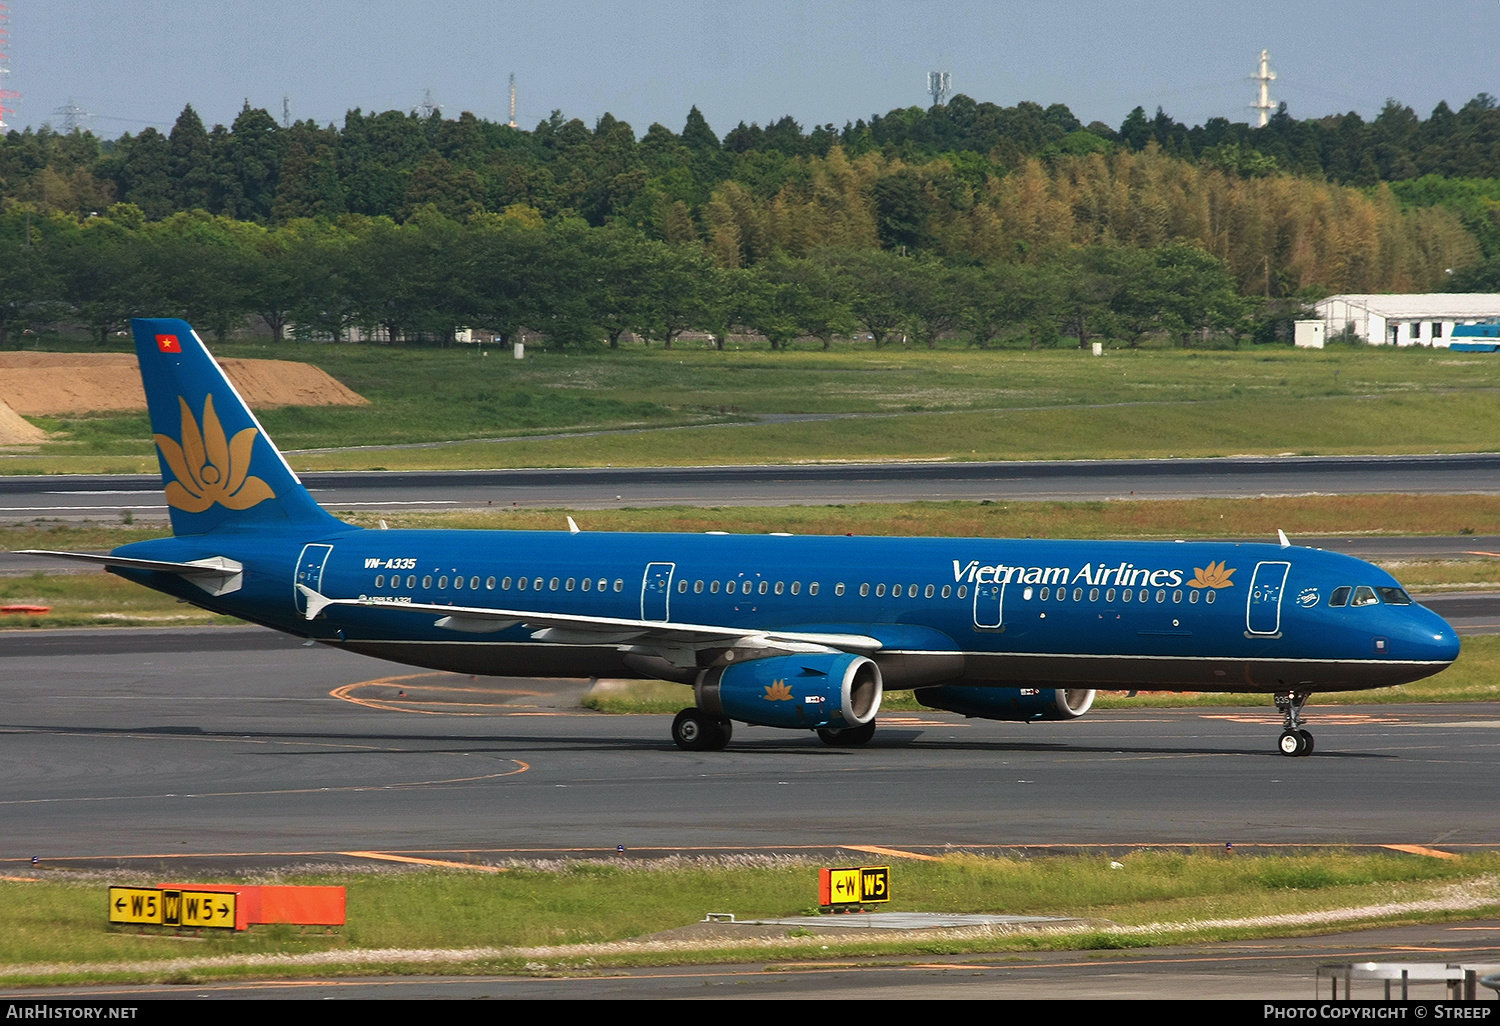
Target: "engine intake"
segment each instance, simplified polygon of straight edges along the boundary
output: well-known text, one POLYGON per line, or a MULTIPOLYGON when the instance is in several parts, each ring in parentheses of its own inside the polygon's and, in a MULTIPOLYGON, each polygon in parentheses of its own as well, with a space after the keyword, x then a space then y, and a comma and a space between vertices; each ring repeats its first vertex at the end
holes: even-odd
POLYGON ((944 686, 919 689, 914 692, 919 702, 928 707, 961 713, 970 717, 1012 721, 1065 720, 1081 717, 1091 708, 1096 692, 1091 689, 1045 689, 959 685, 944 686))
POLYGON ((878 712, 883 692, 882 674, 876 663, 867 657, 845 653, 818 653, 771 657, 710 668, 701 673, 695 686, 695 702, 702 711, 751 724, 806 729, 859 727, 872 721, 878 712))

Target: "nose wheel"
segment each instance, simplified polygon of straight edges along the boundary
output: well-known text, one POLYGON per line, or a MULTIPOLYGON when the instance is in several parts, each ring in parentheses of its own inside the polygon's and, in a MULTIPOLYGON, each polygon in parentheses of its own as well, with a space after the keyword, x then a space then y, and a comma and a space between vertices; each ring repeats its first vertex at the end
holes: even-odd
POLYGON ((1277 709, 1284 715, 1284 728, 1278 740, 1278 748, 1283 755, 1295 757, 1310 755, 1314 748, 1314 739, 1312 734, 1302 726, 1301 709, 1311 693, 1305 692, 1281 692, 1274 696, 1277 709))

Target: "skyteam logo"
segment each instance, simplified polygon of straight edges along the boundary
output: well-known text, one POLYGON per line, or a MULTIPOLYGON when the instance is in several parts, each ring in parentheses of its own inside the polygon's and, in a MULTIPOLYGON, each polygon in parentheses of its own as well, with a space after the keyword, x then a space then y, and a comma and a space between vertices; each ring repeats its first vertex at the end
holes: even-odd
POLYGON ((275 493, 264 480, 248 475, 257 429, 249 426, 229 440, 214 410, 212 395, 206 395, 204 402, 201 428, 185 398, 179 396, 182 428, 180 442, 162 434, 153 435, 157 446, 176 479, 166 485, 165 494, 169 506, 191 513, 202 513, 216 504, 231 510, 246 510, 265 500, 275 498, 275 493))

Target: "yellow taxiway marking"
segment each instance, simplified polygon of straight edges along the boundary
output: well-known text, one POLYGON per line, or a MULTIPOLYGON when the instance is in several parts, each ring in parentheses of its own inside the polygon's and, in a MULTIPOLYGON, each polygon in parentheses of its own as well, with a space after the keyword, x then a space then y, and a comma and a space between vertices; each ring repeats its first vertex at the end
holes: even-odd
POLYGON ((531 766, 520 760, 506 758, 518 768, 492 773, 451 778, 404 781, 363 785, 316 786, 297 788, 219 792, 178 792, 143 795, 102 795, 71 798, 48 798, 0 800, 0 806, 57 804, 116 801, 135 801, 160 798, 199 799, 229 797, 339 793, 400 790, 433 786, 488 781, 528 772, 531 766))
POLYGON ((938 727, 967 727, 972 724, 943 720, 925 719, 915 716, 894 716, 881 717, 879 721, 882 727, 900 726, 905 727, 919 726, 938 727))
POLYGON ((432 704, 412 696, 388 697, 359 697, 355 691, 375 687, 393 687, 405 692, 440 692, 446 694, 472 694, 479 695, 540 697, 541 692, 516 689, 497 689, 462 686, 458 684, 413 684, 412 681, 453 676, 445 672, 426 673, 383 677, 337 687, 329 693, 331 697, 376 710, 432 715, 469 716, 505 715, 496 709, 497 702, 450 702, 436 708, 422 708, 421 704, 432 704))
POLYGON ((458 862, 414 857, 369 851, 347 851, 338 853, 346 856, 443 868, 453 868, 495 873, 509 872, 508 868, 469 864, 458 862))
MULTIPOLYGON (((1391 714, 1382 715, 1358 713, 1338 713, 1319 709, 1316 722, 1323 724, 1356 725, 1381 724, 1404 725, 1406 720, 1391 714)), ((1278 719, 1275 713, 1269 711, 1259 714, 1200 714, 1201 718, 1234 722, 1262 724, 1278 719)))
POLYGON ((1417 855, 1446 859, 1455 859, 1461 857, 1455 853, 1448 852, 1420 845, 1410 844, 1388 844, 1382 846, 1389 849, 1417 855))
POLYGON ((1500 553, 1481 551, 1467 550, 1465 554, 1477 555, 1500 558, 1500 553))
POLYGON ((922 854, 886 847, 870 845, 840 845, 840 847, 872 854, 892 857, 918 860, 941 861, 943 857, 922 854))

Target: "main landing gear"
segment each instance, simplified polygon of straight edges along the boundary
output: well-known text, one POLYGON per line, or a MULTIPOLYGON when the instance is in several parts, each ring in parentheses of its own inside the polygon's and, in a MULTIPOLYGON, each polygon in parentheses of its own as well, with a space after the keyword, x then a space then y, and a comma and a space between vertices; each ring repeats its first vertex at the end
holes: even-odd
POLYGON ((729 719, 712 716, 695 707, 684 709, 677 714, 672 726, 672 739, 679 748, 689 751, 722 751, 728 744, 732 736, 732 723, 729 719))
POLYGON ((850 747, 861 746, 869 742, 873 737, 876 727, 876 722, 872 720, 866 724, 856 727, 839 729, 821 728, 817 730, 817 734, 824 744, 835 747, 850 747))
MULTIPOLYGON (((717 751, 725 749, 732 738, 732 723, 728 718, 716 717, 695 707, 681 710, 675 718, 672 727, 672 740, 679 748, 688 751, 717 751)), ((822 728, 817 730, 818 737, 827 745, 835 747, 856 747, 868 743, 875 734, 876 724, 873 720, 858 727, 839 729, 822 728)))
POLYGON ((1303 721, 1300 715, 1302 708, 1309 696, 1309 692, 1281 692, 1274 695, 1277 710, 1284 715, 1284 729, 1278 740, 1278 748, 1285 756, 1303 756, 1310 755, 1314 748, 1314 739, 1312 734, 1301 726, 1303 721))

